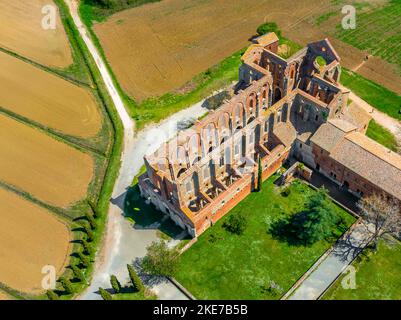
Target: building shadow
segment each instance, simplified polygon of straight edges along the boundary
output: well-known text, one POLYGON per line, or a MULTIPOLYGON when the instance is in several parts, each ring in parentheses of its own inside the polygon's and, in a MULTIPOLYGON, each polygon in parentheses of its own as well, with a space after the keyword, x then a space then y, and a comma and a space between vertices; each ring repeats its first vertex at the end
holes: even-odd
POLYGON ((139 187, 137 184, 128 189, 125 195, 124 202, 124 213, 125 217, 133 221, 135 229, 143 230, 146 229, 158 230, 167 237, 176 240, 190 239, 190 235, 183 236, 183 229, 176 225, 172 219, 155 208, 153 204, 147 202, 147 200, 141 197, 139 187))

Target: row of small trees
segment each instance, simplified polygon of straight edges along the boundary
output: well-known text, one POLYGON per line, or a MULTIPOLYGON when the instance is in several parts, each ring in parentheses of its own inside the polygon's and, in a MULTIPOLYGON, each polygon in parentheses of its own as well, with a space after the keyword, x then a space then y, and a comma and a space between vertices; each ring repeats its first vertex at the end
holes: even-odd
MULTIPOLYGON (((172 277, 177 273, 180 254, 176 248, 169 248, 165 241, 160 241, 158 242, 154 242, 149 246, 147 248, 147 253, 141 262, 141 268, 143 272, 149 275, 158 276, 172 277)), ((135 270, 131 265, 127 265, 127 268, 131 284, 134 292, 144 292, 145 288, 143 284, 135 270)), ((111 275, 110 280, 111 286, 115 293, 122 293, 122 288, 121 284, 115 275, 111 275)), ((102 288, 99 288, 99 292, 104 300, 112 300, 112 295, 106 290, 102 288)))
POLYGON ((81 246, 76 253, 76 258, 71 260, 69 268, 72 271, 70 276, 65 275, 59 278, 58 282, 60 283, 63 291, 59 290, 48 290, 46 294, 49 300, 58 300, 61 294, 69 295, 74 293, 74 287, 73 282, 87 284, 87 280, 85 275, 86 271, 90 266, 92 262, 92 258, 95 252, 93 245, 93 241, 95 240, 95 233, 98 227, 98 223, 97 219, 101 216, 93 204, 89 204, 92 212, 87 211, 83 217, 79 218, 79 225, 83 232, 83 235, 79 241, 81 246))
MULTIPOLYGON (((131 265, 127 265, 127 268, 130 279, 131 285, 134 292, 144 292, 145 288, 141 280, 137 274, 135 270, 131 265)), ((111 275, 110 280, 111 285, 115 293, 121 293, 123 288, 121 284, 115 275, 111 275)), ((102 288, 99 288, 99 290, 100 294, 104 301, 105 300, 112 300, 113 298, 111 294, 106 290, 102 288)))

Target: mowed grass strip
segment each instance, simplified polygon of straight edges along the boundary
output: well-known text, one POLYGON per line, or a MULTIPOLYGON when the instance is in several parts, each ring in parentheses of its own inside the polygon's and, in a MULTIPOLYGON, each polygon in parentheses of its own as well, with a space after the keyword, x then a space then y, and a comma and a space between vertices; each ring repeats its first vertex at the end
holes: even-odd
POLYGON ((92 157, 37 130, 0 113, 0 180, 10 185, 15 186, 35 197, 52 205, 60 207, 67 208, 85 197, 94 172, 94 161, 92 157))
POLYGON ((379 242, 379 248, 376 253, 371 249, 366 249, 357 259, 352 265, 356 268, 356 289, 344 289, 341 284, 344 277, 342 275, 323 297, 324 300, 401 300, 401 275, 400 271, 401 267, 401 243, 393 239, 393 245, 383 241, 379 242))
MULTIPOLYGON (((320 241, 310 246, 296 245, 275 238, 270 231, 275 222, 299 212, 305 209, 306 199, 316 191, 299 181, 294 182, 290 187, 290 194, 286 197, 280 194, 280 190, 275 187, 273 182, 277 176, 268 179, 264 184, 261 192, 251 194, 234 208, 231 212, 200 236, 195 244, 183 253, 176 277, 178 281, 199 299, 277 299, 291 287, 335 241, 335 237, 329 241, 320 241), (247 217, 248 225, 243 235, 239 236, 229 233, 222 227, 229 215, 240 213, 247 217), (278 295, 274 295, 263 288, 269 285, 271 280, 280 287, 278 295)), ((339 207, 332 203, 332 208, 343 219, 345 227, 339 227, 332 231, 338 237, 356 220, 339 207)))
POLYGON ((52 0, 32 0, 28 1, 2 0, 0 3, 0 46, 45 65, 52 67, 65 68, 73 63, 70 46, 59 16, 57 16, 56 25, 56 29, 44 29, 41 24, 42 20, 48 21, 42 12, 42 8, 48 5, 52 5, 56 10, 57 8, 52 0))
POLYGON ((357 95, 371 105, 380 111, 383 112, 396 119, 401 120, 401 113, 399 113, 401 106, 401 96, 374 82, 367 79, 360 75, 349 70, 343 68, 340 82, 346 87, 350 89, 357 95))
POLYGON ((42 269, 45 265, 53 265, 58 275, 62 273, 69 256, 70 246, 69 241, 71 240, 68 226, 63 222, 58 219, 55 215, 15 194, 4 189, 0 188, 0 201, 1 205, 0 218, 0 240, 1 244, 0 265, 0 278, 3 283, 21 292, 32 294, 37 294, 43 292, 41 284, 43 278, 42 269))
POLYGON ((391 150, 395 152, 397 152, 399 148, 396 137, 387 129, 379 124, 375 121, 371 120, 368 127, 366 134, 367 136, 391 150))
POLYGON ((85 138, 94 136, 100 131, 102 124, 101 115, 95 100, 90 91, 40 69, 32 65, 0 51, 0 107, 7 109, 22 116, 58 131, 67 134, 85 138))

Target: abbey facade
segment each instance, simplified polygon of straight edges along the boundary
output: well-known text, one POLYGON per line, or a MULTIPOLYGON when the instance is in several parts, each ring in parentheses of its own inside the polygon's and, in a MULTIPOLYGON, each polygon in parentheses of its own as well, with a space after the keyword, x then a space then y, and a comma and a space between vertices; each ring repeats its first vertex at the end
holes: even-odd
POLYGON ((259 157, 263 171, 262 180, 266 179, 279 169, 288 158, 292 157, 304 163, 312 169, 320 172, 359 197, 368 195, 374 192, 384 192, 390 197, 401 199, 401 157, 364 136, 370 117, 362 111, 351 110, 347 104, 349 92, 339 85, 341 70, 339 57, 327 39, 311 44, 285 60, 278 55, 278 38, 273 32, 256 39, 242 57, 243 63, 240 67, 238 89, 231 99, 186 130, 181 132, 172 140, 164 144, 153 154, 145 157, 146 173, 139 178, 140 194, 194 237, 196 237, 218 220, 250 193, 257 186, 259 157))

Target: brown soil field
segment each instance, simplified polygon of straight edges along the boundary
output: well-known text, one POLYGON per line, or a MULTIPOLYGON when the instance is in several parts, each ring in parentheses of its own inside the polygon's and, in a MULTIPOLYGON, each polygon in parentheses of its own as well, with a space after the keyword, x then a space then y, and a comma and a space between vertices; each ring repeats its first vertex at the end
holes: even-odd
POLYGON ((42 8, 46 5, 54 5, 53 0, 0 0, 0 46, 42 64, 54 67, 65 68, 73 63, 71 52, 66 34, 59 16, 57 16, 56 30, 43 30, 41 22, 45 15, 42 12, 42 8))
MULTIPOLYGON (((43 266, 47 265, 51 265, 55 267, 60 276, 68 260, 70 249, 70 235, 69 228, 48 211, 12 193, 0 188, 0 201, 1 205, 0 218, 0 240, 1 244, 0 265, 0 281, 13 288, 19 291, 34 294, 42 293, 41 282, 43 277, 42 270, 43 266)), ((1 292, 0 293, 0 299, 2 299, 1 292)))
POLYGON ((8 117, 0 113, 0 180, 17 187, 50 204, 66 208, 85 197, 94 172, 94 161, 92 157, 66 144, 52 138, 48 135, 8 117))
MULTIPOLYGON (((249 44, 249 38, 254 35, 257 27, 265 21, 276 21, 282 30, 284 35, 300 44, 328 37, 319 27, 308 21, 312 17, 325 12, 332 4, 332 0, 313 0, 309 1, 275 0, 164 0, 162 1, 123 11, 112 16, 105 22, 94 25, 94 29, 99 38, 108 60, 123 88, 127 93, 139 101, 152 96, 157 96, 181 87, 196 75, 249 44)), ((401 79, 392 65, 381 60, 380 64, 370 64, 371 71, 366 76, 393 89, 395 83, 400 83, 401 79)), ((350 68, 361 63, 365 55, 362 51, 330 38, 341 56, 345 67, 350 68)))
POLYGON ((4 53, 0 52, 0 107, 7 109, 46 126, 66 134, 84 137, 84 138, 94 136, 100 131, 102 123, 100 112, 94 97, 89 91, 63 79, 49 73, 19 59, 4 53))

